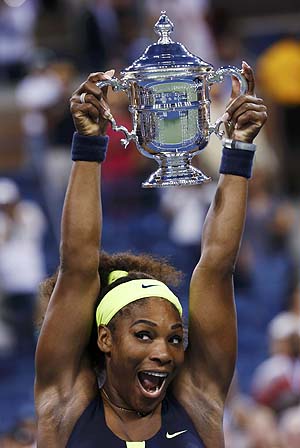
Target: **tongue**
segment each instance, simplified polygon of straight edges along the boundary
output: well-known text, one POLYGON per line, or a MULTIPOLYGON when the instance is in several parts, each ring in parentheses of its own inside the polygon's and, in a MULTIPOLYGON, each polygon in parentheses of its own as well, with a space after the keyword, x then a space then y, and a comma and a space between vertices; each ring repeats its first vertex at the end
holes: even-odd
POLYGON ((154 375, 149 375, 145 373, 140 373, 139 376, 140 381, 144 389, 148 391, 154 391, 161 386, 162 380, 162 378, 153 376, 154 375))

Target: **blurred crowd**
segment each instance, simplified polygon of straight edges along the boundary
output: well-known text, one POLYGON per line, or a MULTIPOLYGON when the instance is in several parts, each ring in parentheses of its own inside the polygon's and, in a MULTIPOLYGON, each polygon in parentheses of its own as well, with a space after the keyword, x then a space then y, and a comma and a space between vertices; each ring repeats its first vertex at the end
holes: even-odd
MULTIPOLYGON (((273 30, 272 36, 260 30, 260 42, 255 52, 249 31, 246 40, 238 20, 233 20, 229 1, 221 8, 205 0, 3 0, 0 4, 0 447, 35 447, 35 424, 33 398, 34 354, 37 334, 34 326, 40 281, 55 270, 59 261, 58 250, 60 234, 59 224, 64 194, 70 169, 70 144, 74 128, 69 112, 69 98, 73 90, 91 72, 115 68, 118 74, 140 56, 148 45, 156 41, 153 26, 164 8, 175 25, 173 39, 181 42, 192 52, 217 67, 228 64, 240 66, 243 59, 253 65, 257 78, 257 94, 265 99, 269 108, 268 124, 256 141, 258 148, 254 176, 250 183, 248 214, 243 241, 234 278, 239 328, 239 355, 224 422, 227 448, 300 448, 300 239, 299 235, 300 203, 300 177, 298 173, 300 157, 300 28, 294 33, 273 30)), ((199 239, 204 218, 215 189, 220 158, 220 141, 213 135, 207 148, 193 160, 214 180, 205 186, 142 191, 141 184, 155 168, 154 162, 141 156, 131 143, 125 151, 120 143, 121 135, 109 130, 110 144, 107 160, 103 166, 104 227, 103 246, 109 252, 127 250, 152 253, 166 257, 185 273, 185 279, 179 291, 187 316, 187 281, 200 254, 199 239)), ((132 128, 127 95, 109 92, 112 113, 118 124, 132 128)), ((230 80, 211 90, 211 111, 213 120, 222 115, 230 93, 230 80)), ((259 33, 254 28, 255 42, 259 33)))

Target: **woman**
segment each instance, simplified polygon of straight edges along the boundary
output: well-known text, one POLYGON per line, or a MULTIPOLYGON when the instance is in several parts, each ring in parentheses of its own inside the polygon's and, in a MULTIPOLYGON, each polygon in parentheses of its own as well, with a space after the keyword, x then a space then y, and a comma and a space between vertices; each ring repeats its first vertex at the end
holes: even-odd
POLYGON ((73 140, 72 157, 74 161, 67 190, 62 219, 61 264, 39 337, 36 359, 36 404, 38 419, 38 447, 129 447, 133 448, 194 447, 218 448, 224 446, 222 423, 225 400, 234 370, 236 354, 236 324, 232 282, 232 274, 243 230, 247 192, 247 180, 250 176, 254 146, 252 142, 266 119, 266 109, 262 101, 254 95, 254 77, 250 67, 243 62, 243 72, 248 81, 248 93, 240 97, 238 80, 233 79, 232 97, 223 118, 230 120, 229 135, 234 141, 225 143, 231 147, 223 150, 220 179, 215 197, 207 216, 202 239, 202 254, 192 276, 190 287, 189 324, 189 345, 184 353, 181 307, 178 299, 164 283, 174 276, 172 269, 154 260, 125 255, 110 257, 99 252, 101 228, 100 177, 100 163, 104 156, 107 141, 105 134, 109 112, 105 90, 101 91, 95 83, 112 76, 112 72, 92 74, 71 97, 71 110, 77 132, 73 140), (98 366, 101 366, 101 357, 105 357, 105 377, 100 386, 88 349, 93 342, 93 322, 96 314, 98 366))

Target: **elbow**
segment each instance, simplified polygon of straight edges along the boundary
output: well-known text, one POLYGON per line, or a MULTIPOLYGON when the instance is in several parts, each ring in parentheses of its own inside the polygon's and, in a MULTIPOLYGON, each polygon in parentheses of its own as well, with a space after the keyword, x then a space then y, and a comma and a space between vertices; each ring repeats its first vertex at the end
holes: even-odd
POLYGON ((216 275, 224 277, 232 277, 234 273, 236 264, 237 256, 237 251, 228 251, 223 248, 213 247, 208 248, 204 250, 199 261, 198 266, 205 269, 210 271, 216 275))
POLYGON ((70 272, 80 275, 81 274, 85 276, 90 275, 95 275, 95 272, 98 272, 99 262, 99 248, 83 247, 73 247, 61 241, 60 250, 60 271, 65 273, 70 272))

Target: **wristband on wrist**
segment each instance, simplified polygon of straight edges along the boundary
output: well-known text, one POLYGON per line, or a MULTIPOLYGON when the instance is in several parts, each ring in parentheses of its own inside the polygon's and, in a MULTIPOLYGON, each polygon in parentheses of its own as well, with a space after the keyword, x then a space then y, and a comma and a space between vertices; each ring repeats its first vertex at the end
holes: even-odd
POLYGON ((85 136, 75 132, 73 135, 71 150, 72 161, 84 161, 95 162, 102 163, 105 159, 109 139, 108 136, 85 136))
POLYGON ((248 179, 251 178, 252 172, 253 161, 255 153, 255 150, 228 149, 227 147, 223 147, 223 151, 220 169, 220 174, 229 174, 244 177, 248 179))

